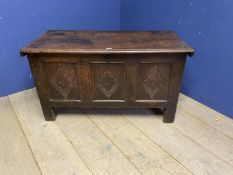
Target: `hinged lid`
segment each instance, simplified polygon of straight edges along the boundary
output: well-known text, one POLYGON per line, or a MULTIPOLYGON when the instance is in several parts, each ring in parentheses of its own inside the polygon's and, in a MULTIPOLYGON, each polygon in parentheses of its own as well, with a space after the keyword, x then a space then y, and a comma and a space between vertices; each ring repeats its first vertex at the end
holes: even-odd
POLYGON ((80 54, 94 54, 98 53, 105 54, 125 53, 129 54, 138 53, 186 53, 192 56, 195 51, 178 38, 178 37, 174 32, 168 31, 141 32, 127 32, 119 31, 115 32, 83 31, 68 31, 54 30, 52 31, 48 31, 41 36, 26 47, 25 47, 20 50, 20 54, 23 56, 28 54, 43 53, 57 53, 80 54))

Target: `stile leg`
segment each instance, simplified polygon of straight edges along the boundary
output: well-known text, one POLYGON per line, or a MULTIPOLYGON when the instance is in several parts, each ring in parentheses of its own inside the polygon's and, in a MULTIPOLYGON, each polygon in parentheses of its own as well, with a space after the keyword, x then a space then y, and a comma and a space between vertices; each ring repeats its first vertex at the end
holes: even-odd
MULTIPOLYGON (((164 112, 163 122, 166 123, 173 123, 174 121, 176 110, 176 108, 178 100, 180 85, 184 68, 185 63, 186 59, 183 59, 179 61, 173 63, 171 75, 171 78, 168 92, 167 103, 166 109, 164 112)), ((183 57, 186 58, 186 57, 187 56, 183 57)))
POLYGON ((48 121, 55 121, 56 120, 56 116, 55 109, 53 107, 47 106, 42 105, 42 109, 44 116, 45 120, 48 121))
POLYGON ((56 120, 55 110, 54 109, 51 104, 49 100, 49 94, 48 90, 43 86, 46 84, 45 78, 46 80, 45 75, 43 72, 43 64, 39 61, 38 60, 39 58, 35 56, 32 55, 28 57, 29 63, 33 74, 33 78, 35 81, 36 87, 40 101, 41 105, 45 120, 48 121, 52 121, 56 120))
POLYGON ((170 106, 165 109, 163 118, 163 122, 166 123, 173 123, 175 118, 176 110, 176 105, 172 105, 174 106, 170 106))

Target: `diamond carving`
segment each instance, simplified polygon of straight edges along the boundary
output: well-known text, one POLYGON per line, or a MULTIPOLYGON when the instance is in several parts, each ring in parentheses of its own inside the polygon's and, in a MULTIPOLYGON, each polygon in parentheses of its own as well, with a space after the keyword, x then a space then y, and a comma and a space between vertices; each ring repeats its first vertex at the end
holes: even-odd
POLYGON ((106 69, 97 82, 97 86, 104 95, 109 99, 118 87, 119 86, 119 82, 116 76, 110 71, 106 69))
POLYGON ((146 79, 143 80, 143 85, 145 90, 152 100, 160 88, 162 88, 162 81, 163 79, 161 74, 156 65, 154 65, 153 69, 152 67, 148 74, 146 78, 146 79))
POLYGON ((62 69, 60 63, 58 63, 58 68, 53 77, 53 78, 50 83, 65 99, 70 93, 70 92, 74 87, 76 83, 75 73, 74 73, 75 71, 73 67, 73 65, 63 65, 63 66, 67 67, 62 69))

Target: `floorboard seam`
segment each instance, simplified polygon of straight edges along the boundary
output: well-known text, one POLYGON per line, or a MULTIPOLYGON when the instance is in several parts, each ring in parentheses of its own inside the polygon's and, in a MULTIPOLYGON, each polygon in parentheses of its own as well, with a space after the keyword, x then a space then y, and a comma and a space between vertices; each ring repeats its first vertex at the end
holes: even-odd
POLYGON ((189 172, 194 175, 193 172, 192 172, 187 168, 180 162, 175 158, 167 151, 161 146, 153 140, 145 133, 139 128, 133 124, 130 120, 127 119, 127 117, 126 117, 118 111, 116 112, 120 113, 118 114, 125 118, 132 126, 138 130, 147 138, 152 142, 155 144, 165 152, 169 155, 178 163, 185 169, 189 172))
POLYGON ((133 166, 134 167, 138 170, 139 173, 143 175, 145 173, 141 172, 141 171, 133 162, 129 160, 129 159, 121 150, 114 142, 115 141, 112 141, 100 127, 91 119, 85 111, 81 109, 81 110, 92 123, 101 131, 106 138, 108 138, 108 139, 118 150, 118 151, 122 153, 122 154, 133 166))
MULTIPOLYGON (((176 127, 175 126, 171 126, 173 127, 180 132, 183 136, 192 141, 198 145, 211 154, 218 159, 219 159, 224 162, 231 167, 233 167, 231 164, 224 160, 220 157, 217 155, 213 153, 209 150, 204 147, 199 143, 193 139, 186 135, 176 127)), ((144 130, 142 130, 136 126, 130 121, 128 121, 142 132, 149 138, 151 137, 149 136, 145 133, 142 131, 144 130)), ((180 162, 171 155, 174 159, 180 163, 183 167, 185 167, 185 166, 181 164, 181 162, 180 162)), ((159 146, 170 155, 168 152, 159 145, 157 144, 159 146)), ((156 142, 151 139, 149 140, 152 140, 155 144, 156 142)), ((128 120, 127 117, 126 119, 128 120)), ((186 169, 188 170, 187 167, 186 169)))
POLYGON ((216 113, 212 115, 215 116, 219 116, 225 120, 225 122, 226 122, 233 126, 233 121, 231 117, 230 119, 230 117, 223 114, 209 107, 204 104, 200 103, 200 102, 193 99, 189 97, 184 95, 184 94, 181 95, 185 96, 178 99, 181 101, 183 102, 181 103, 186 103, 186 101, 191 101, 191 103, 195 103, 192 105, 196 105, 197 108, 202 108, 202 110, 207 111, 209 111, 211 113, 216 113))
POLYGON ((208 123, 203 120, 199 119, 200 118, 195 117, 195 115, 184 109, 182 109, 180 108, 179 110, 184 113, 185 112, 186 113, 191 117, 198 120, 199 121, 212 128, 221 133, 225 136, 232 140, 233 140, 233 137, 230 136, 226 134, 219 129, 215 127, 214 127, 208 123))
POLYGON ((54 121, 58 126, 58 127, 61 131, 64 136, 71 145, 74 150, 80 158, 85 165, 88 170, 89 170, 92 175, 93 175, 93 173, 87 164, 84 160, 83 158, 76 149, 73 144, 72 141, 70 141, 66 134, 65 134, 63 130, 60 126, 59 122, 55 121, 54 121))
POLYGON ((197 141, 187 135, 181 131, 178 127, 174 126, 173 127, 177 130, 184 136, 190 140, 191 140, 197 144, 205 150, 214 156, 227 164, 232 167, 233 167, 233 165, 230 164, 230 163, 223 159, 221 157, 214 153, 210 150, 205 147, 197 141))
POLYGON ((19 119, 18 120, 18 115, 15 109, 14 110, 14 105, 12 104, 10 99, 8 95, 7 98, 15 115, 16 119, 17 120, 21 130, 24 136, 24 138, 25 138, 28 145, 31 153, 37 166, 39 171, 41 175, 43 175, 43 174, 39 165, 34 154, 29 142, 25 133, 19 119))

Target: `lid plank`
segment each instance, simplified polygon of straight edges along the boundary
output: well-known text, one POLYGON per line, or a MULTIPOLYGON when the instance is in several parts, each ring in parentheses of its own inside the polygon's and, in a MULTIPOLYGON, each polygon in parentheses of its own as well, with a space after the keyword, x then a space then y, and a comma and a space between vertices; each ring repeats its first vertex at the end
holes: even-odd
POLYGON ((20 52, 22 56, 29 54, 40 53, 56 53, 79 54, 93 54, 100 53, 104 54, 117 53, 186 53, 190 55, 194 54, 194 50, 178 38, 178 37, 174 32, 168 31, 139 32, 128 32, 118 31, 114 32, 106 31, 108 32, 92 31, 73 31, 51 30, 46 32, 41 36, 26 47, 22 48, 20 52))

